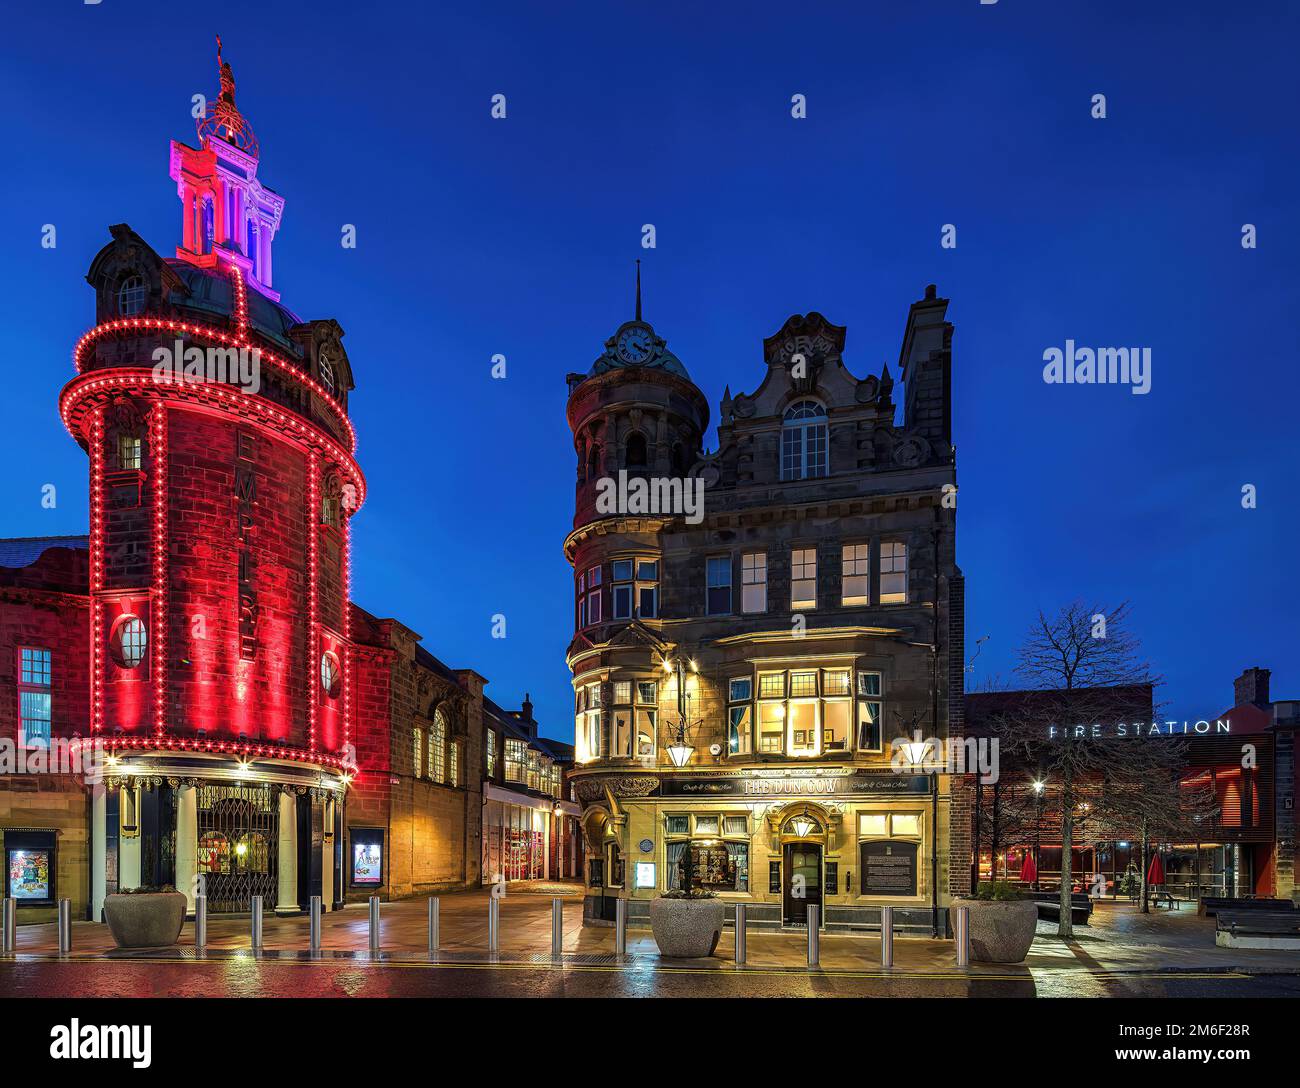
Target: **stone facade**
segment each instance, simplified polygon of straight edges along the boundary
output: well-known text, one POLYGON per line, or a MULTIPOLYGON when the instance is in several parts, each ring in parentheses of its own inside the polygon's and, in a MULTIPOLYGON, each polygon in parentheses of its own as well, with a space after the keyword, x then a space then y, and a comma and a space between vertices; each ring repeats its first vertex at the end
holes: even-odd
POLYGON ((859 380, 844 365, 845 331, 816 313, 792 318, 763 344, 766 373, 754 394, 723 395, 716 452, 703 451, 708 404, 662 338, 638 318, 617 330, 588 374, 570 374, 568 412, 578 463, 574 529, 564 544, 575 571, 575 636, 567 652, 575 686, 578 798, 585 806, 590 918, 609 918, 613 899, 628 899, 631 918, 643 918, 650 898, 677 882, 683 850, 695 852, 730 884, 721 894, 751 903, 755 920, 800 925, 804 910, 791 900, 792 867, 818 882, 826 923, 844 928, 871 924, 886 902, 899 908, 901 925, 942 928, 948 895, 966 887, 965 863, 949 864, 949 845, 969 850, 969 804, 944 774, 891 772, 891 741, 946 737, 959 730, 963 652, 962 580, 955 559, 955 460, 951 442, 950 337, 945 301, 931 287, 908 315, 900 360, 905 388, 900 423, 889 369, 859 380), (899 894, 876 894, 886 868, 875 855, 896 851, 906 872, 899 894), (685 477, 681 503, 672 508, 633 497, 638 481, 666 496, 677 477, 685 477), (702 487, 702 512, 686 501, 702 487), (862 865, 869 867, 871 887, 862 891, 862 865))

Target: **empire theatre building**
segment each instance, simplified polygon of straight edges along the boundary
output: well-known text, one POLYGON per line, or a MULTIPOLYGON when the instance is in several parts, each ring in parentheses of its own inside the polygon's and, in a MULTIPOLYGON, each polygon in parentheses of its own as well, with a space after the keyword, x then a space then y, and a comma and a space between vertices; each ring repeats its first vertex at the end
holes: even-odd
POLYGON ((182 240, 173 257, 162 257, 126 225, 112 227, 112 240, 93 260, 87 278, 95 291, 96 323, 75 346, 76 375, 63 389, 59 406, 65 427, 87 453, 90 473, 88 721, 81 731, 107 753, 104 780, 89 790, 89 913, 97 919, 106 893, 143 885, 172 884, 192 899, 198 874, 205 876, 210 910, 242 910, 259 894, 268 907, 296 911, 311 893, 340 905, 343 810, 350 759, 349 519, 365 494, 346 406, 351 372, 334 320, 302 321, 281 303, 273 285, 272 248, 285 201, 258 179, 258 143, 235 105, 232 69, 221 63, 221 95, 198 125, 199 148, 172 142, 169 168, 180 200, 182 240))
POLYGON ((963 582, 955 561, 955 462, 951 433, 948 303, 930 287, 908 314, 901 354, 901 418, 888 365, 877 375, 855 378, 844 362, 845 330, 815 313, 792 317, 762 345, 765 368, 753 393, 722 396, 717 452, 701 452, 709 417, 707 401, 666 343, 639 315, 617 328, 588 372, 569 375, 568 417, 577 456, 576 517, 564 548, 574 570, 576 630, 568 651, 575 697, 577 763, 571 782, 583 810, 587 921, 614 919, 617 900, 628 900, 628 920, 644 925, 653 897, 680 886, 689 869, 694 885, 749 905, 749 919, 762 927, 806 927, 809 904, 818 904, 822 925, 842 931, 878 925, 881 906, 892 905, 897 925, 919 932, 943 931, 950 897, 967 878, 966 807, 953 801, 952 778, 923 761, 890 760, 895 739, 944 738, 960 722, 963 582), (665 502, 668 481, 684 479, 680 503, 665 502), (703 509, 685 509, 699 482, 703 509), (962 846, 958 864, 949 863, 949 842, 962 846))

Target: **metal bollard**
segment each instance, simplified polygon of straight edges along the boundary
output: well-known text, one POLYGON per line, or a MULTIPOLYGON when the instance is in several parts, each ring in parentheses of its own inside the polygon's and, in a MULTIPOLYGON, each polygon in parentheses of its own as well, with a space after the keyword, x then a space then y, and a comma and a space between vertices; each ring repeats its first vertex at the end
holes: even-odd
POLYGON ((488 929, 488 946, 490 952, 495 953, 499 950, 499 900, 495 895, 491 895, 489 902, 488 929))
POLYGON ((70 899, 64 898, 58 901, 58 925, 59 955, 67 955, 71 950, 72 941, 71 920, 71 906, 70 899))
POLYGON ((888 968, 894 965, 894 933, 893 906, 884 906, 881 910, 881 966, 888 968))
POLYGON ((563 951, 563 900, 559 898, 552 898, 551 952, 552 958, 561 958, 563 951))
POLYGON ((819 943, 820 935, 819 931, 820 913, 819 905, 811 904, 807 908, 808 943, 807 948, 807 962, 809 967, 819 967, 819 943))
POLYGON ((615 936, 615 954, 621 957, 626 955, 627 933, 627 900, 621 898, 616 901, 615 936))
POLYGON ((440 940, 440 899, 432 896, 428 901, 428 950, 431 955, 439 952, 440 940))
POLYGON ((747 953, 747 919, 745 903, 736 903, 734 913, 735 945, 734 960, 737 965, 742 965, 746 963, 747 953))
POLYGON ((372 957, 380 952, 380 897, 373 894, 369 899, 369 950, 372 957))
POLYGON ((959 906, 956 910, 953 928, 956 951, 956 967, 965 968, 969 966, 970 958, 969 929, 969 907, 959 906))
POLYGON ((4 898, 0 910, 0 952, 7 953, 12 953, 16 951, 16 900, 12 898, 4 898))
POLYGON ((263 895, 253 895, 251 902, 251 941, 253 953, 261 953, 263 945, 263 895))
POLYGON ((312 954, 320 954, 321 948, 322 896, 312 895, 309 901, 309 949, 312 954))
POLYGON ((205 876, 200 875, 195 897, 194 934, 194 944, 196 951, 202 951, 206 948, 207 930, 207 902, 205 876))

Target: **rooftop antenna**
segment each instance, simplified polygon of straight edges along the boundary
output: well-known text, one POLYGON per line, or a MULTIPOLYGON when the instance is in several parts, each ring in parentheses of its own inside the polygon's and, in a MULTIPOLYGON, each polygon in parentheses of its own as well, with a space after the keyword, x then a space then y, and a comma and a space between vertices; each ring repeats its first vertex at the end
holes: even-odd
POLYGON ((636 259, 636 286, 635 309, 635 320, 639 323, 642 319, 641 282, 640 267, 640 259, 636 259))

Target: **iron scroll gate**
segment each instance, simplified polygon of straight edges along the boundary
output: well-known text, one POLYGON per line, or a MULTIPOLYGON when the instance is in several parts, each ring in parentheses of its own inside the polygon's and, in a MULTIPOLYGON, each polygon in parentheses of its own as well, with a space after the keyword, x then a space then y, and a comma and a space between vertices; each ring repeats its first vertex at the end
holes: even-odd
POLYGON ((205 876, 209 911, 217 914, 250 911, 253 895, 262 895, 264 903, 274 906, 278 893, 278 793, 267 786, 238 786, 206 785, 198 789, 198 872, 205 876))

